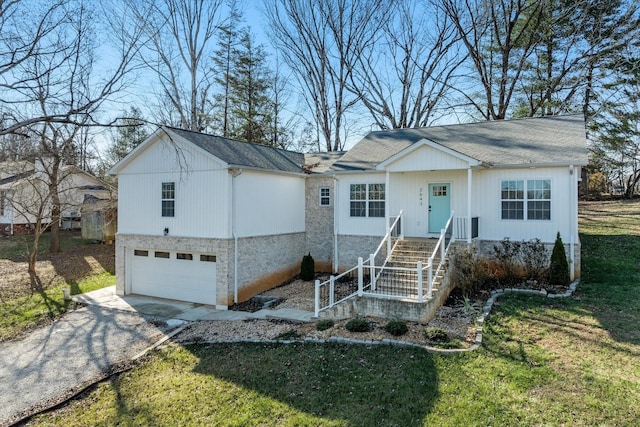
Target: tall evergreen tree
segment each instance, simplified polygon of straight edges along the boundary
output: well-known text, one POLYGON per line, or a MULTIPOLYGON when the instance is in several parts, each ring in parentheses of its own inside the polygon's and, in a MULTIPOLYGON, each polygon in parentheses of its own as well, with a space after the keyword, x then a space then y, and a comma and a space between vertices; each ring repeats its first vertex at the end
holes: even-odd
POLYGON ((105 167, 109 168, 127 155, 131 151, 146 139, 149 135, 148 129, 144 126, 145 120, 140 110, 136 106, 131 106, 129 110, 124 113, 123 125, 116 128, 114 137, 106 152, 105 167))
POLYGON ((225 137, 229 137, 229 127, 231 116, 231 80, 234 69, 234 55, 238 47, 240 34, 238 26, 242 19, 242 15, 235 0, 231 0, 226 3, 229 9, 229 14, 223 24, 219 27, 217 35, 218 48, 214 51, 213 61, 214 81, 218 88, 218 92, 214 96, 214 109, 211 126, 214 132, 225 137))
POLYGON ((248 29, 243 29, 238 47, 234 51, 233 72, 230 79, 230 92, 231 110, 233 117, 229 132, 230 136, 244 141, 268 144, 271 121, 271 113, 269 91, 272 79, 272 75, 266 63, 267 55, 262 45, 256 45, 254 38, 248 29))

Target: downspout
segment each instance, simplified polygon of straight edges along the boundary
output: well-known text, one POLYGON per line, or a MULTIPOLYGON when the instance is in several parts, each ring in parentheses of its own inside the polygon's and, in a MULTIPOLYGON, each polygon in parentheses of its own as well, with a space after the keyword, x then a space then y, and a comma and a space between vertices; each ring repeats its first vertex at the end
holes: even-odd
POLYGON ((238 260, 239 254, 238 247, 238 239, 236 227, 237 223, 235 216, 237 211, 236 206, 235 178, 242 174, 242 169, 229 169, 229 173, 230 173, 232 177, 231 184, 231 219, 232 237, 234 241, 234 303, 238 303, 238 260))
POLYGON ((471 211, 472 197, 472 186, 473 182, 472 177, 472 170, 470 166, 467 170, 467 244, 470 245, 472 238, 472 219, 471 215, 472 215, 471 211))
POLYGON ((577 180, 574 165, 569 165, 570 183, 570 196, 572 205, 570 211, 570 222, 571 226, 570 245, 569 251, 570 253, 570 279, 572 282, 575 278, 575 246, 576 242, 578 214, 577 213, 577 206, 578 202, 577 197, 577 180))
POLYGON ((338 192, 339 184, 339 180, 336 174, 333 175, 334 185, 334 201, 333 205, 334 213, 334 248, 333 265, 333 269, 334 273, 337 273, 339 264, 338 261, 338 237, 339 215, 338 209, 339 199, 339 190, 338 192))

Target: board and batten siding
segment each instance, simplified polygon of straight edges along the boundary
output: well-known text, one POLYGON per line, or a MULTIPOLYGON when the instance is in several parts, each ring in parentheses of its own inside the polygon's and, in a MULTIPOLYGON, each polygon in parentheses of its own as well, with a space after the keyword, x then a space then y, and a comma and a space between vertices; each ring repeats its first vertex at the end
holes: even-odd
POLYGON ((441 170, 446 170, 467 169, 469 163, 462 159, 428 146, 421 146, 410 153, 390 163, 386 169, 390 172, 422 171, 441 170))
MULTIPOLYGON (((565 167, 552 167, 501 169, 474 171, 473 178, 473 199, 475 204, 472 215, 479 217, 479 239, 497 241, 507 238, 518 241, 538 238, 544 242, 554 242, 557 232, 561 233, 563 240, 568 242, 571 234, 575 234, 573 216, 572 212, 577 212, 577 189, 570 190, 575 182, 570 175, 569 168, 565 167), (501 215, 501 181, 506 180, 529 180, 532 179, 549 179, 551 183, 551 220, 502 220, 501 215)), ((573 173, 579 173, 578 167, 573 173)))
MULTIPOLYGON (((373 236, 384 236, 386 232, 385 218, 377 217, 350 217, 350 184, 362 184, 385 183, 386 176, 384 172, 380 173, 364 173, 339 175, 335 200, 336 200, 335 209, 337 209, 337 226, 338 234, 350 235, 373 236)), ((385 189, 385 196, 388 201, 389 195, 389 190, 385 189)))
POLYGON ((119 233, 126 234, 153 235, 163 235, 165 227, 169 229, 169 235, 176 236, 210 238, 231 238, 229 210, 231 176, 227 173, 226 165, 209 155, 203 154, 198 148, 176 140, 171 143, 164 140, 149 146, 122 169, 118 175, 118 185, 119 233), (163 182, 175 182, 175 217, 161 217, 161 191, 163 182))
POLYGON ((268 173, 257 171, 245 170, 235 178, 234 188, 235 196, 235 215, 237 237, 246 237, 305 232, 305 180, 303 176, 268 173))
POLYGON ((451 210, 455 211, 455 216, 467 216, 467 171, 453 170, 455 171, 439 171, 396 173, 390 174, 390 188, 388 192, 389 215, 394 218, 402 209, 403 213, 403 232, 406 237, 430 237, 428 230, 429 184, 449 184, 451 210))

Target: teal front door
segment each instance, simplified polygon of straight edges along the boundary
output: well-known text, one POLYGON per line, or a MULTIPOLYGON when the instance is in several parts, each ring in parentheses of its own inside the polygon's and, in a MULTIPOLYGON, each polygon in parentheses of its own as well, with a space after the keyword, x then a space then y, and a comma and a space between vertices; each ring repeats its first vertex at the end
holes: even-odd
POLYGON ((445 227, 447 221, 450 215, 450 184, 446 183, 436 183, 432 184, 429 184, 429 206, 428 211, 429 233, 439 233, 441 229, 445 227))

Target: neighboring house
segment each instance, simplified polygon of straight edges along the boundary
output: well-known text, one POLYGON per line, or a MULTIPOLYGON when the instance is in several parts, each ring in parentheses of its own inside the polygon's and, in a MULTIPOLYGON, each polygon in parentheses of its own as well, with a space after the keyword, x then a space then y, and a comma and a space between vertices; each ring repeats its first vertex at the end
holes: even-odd
MULTIPOLYGON (((46 184, 47 178, 42 169, 40 162, 33 163, 21 161, 19 162, 0 162, 0 235, 22 234, 31 232, 39 211, 44 225, 50 223, 51 202, 46 184)), ((59 174, 60 180, 58 190, 61 203, 61 228, 80 228, 81 208, 86 195, 105 199, 114 197, 115 189, 92 175, 74 166, 67 165, 62 167, 59 174)))
POLYGON ((401 213, 403 237, 436 237, 452 215, 453 235, 489 253, 494 244, 506 238, 516 240, 538 238, 550 246, 559 231, 565 241, 573 278, 580 275, 577 199, 581 168, 587 164, 586 135, 583 117, 575 115, 372 132, 345 153, 302 154, 173 128, 160 128, 109 172, 118 175, 119 213, 116 246, 117 294, 137 293, 214 305, 222 309, 293 277, 299 272, 301 257, 310 251, 316 262, 316 270, 344 271, 375 251, 392 220, 401 213))

